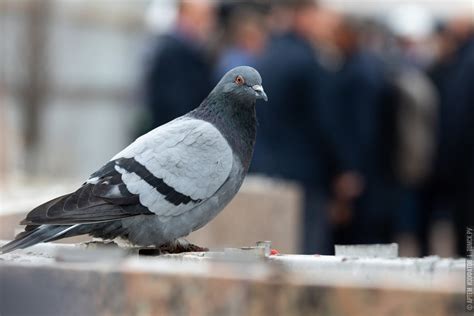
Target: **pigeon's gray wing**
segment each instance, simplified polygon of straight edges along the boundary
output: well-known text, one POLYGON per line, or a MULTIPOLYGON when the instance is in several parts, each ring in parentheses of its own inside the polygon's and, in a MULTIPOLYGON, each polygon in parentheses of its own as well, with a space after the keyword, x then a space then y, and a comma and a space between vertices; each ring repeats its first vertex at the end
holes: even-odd
POLYGON ((142 136, 116 156, 100 170, 92 175, 89 179, 78 191, 43 204, 28 214, 23 224, 69 224, 116 220, 124 217, 142 214, 154 214, 162 217, 177 216, 190 210, 212 196, 228 178, 233 162, 232 150, 223 136, 212 124, 198 119, 181 118, 170 122, 142 136))
POLYGON ((123 181, 128 191, 139 196, 140 203, 158 216, 177 216, 191 209, 197 204, 211 197, 227 179, 230 173, 233 162, 232 150, 226 140, 218 130, 211 124, 202 120, 187 118, 181 118, 173 121, 141 137, 134 143, 112 159, 118 161, 116 169, 122 176, 123 181))

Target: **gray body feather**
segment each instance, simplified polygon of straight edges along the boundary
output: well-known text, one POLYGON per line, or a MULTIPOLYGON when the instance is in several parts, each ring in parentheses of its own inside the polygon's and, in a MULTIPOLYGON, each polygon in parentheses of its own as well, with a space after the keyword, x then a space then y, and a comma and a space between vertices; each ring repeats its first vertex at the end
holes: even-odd
POLYGON ((235 160, 228 179, 210 198, 196 206, 187 212, 176 216, 169 217, 153 216, 142 215, 128 218, 121 220, 128 240, 135 244, 142 245, 161 245, 187 235, 192 232, 202 227, 214 218, 228 203, 235 195, 239 189, 245 176, 245 173, 240 162, 235 160))

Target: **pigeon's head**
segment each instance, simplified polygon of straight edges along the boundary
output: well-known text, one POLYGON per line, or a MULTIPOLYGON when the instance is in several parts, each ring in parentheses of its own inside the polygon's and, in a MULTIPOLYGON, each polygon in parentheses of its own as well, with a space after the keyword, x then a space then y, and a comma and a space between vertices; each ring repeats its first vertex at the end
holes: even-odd
POLYGON ((227 72, 216 86, 215 90, 239 101, 250 102, 253 104, 256 99, 261 99, 268 100, 262 86, 262 80, 258 71, 251 67, 247 66, 239 66, 227 72))

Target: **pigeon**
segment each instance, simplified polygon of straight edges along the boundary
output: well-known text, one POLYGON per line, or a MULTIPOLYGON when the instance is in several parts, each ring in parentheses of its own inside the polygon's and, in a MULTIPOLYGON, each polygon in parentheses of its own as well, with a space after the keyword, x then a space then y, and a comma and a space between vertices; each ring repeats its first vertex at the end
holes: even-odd
POLYGON ((33 209, 20 224, 26 225, 25 229, 12 241, 0 248, 0 253, 6 253, 42 242, 48 242, 72 236, 87 234, 93 237, 108 240, 119 238, 139 247, 158 247, 172 243, 202 227, 210 221, 229 203, 239 190, 248 171, 256 139, 257 120, 255 107, 257 99, 267 100, 260 75, 255 69, 247 66, 240 66, 228 71, 199 106, 190 112, 150 131, 137 139, 89 177, 77 191, 56 198, 33 209))

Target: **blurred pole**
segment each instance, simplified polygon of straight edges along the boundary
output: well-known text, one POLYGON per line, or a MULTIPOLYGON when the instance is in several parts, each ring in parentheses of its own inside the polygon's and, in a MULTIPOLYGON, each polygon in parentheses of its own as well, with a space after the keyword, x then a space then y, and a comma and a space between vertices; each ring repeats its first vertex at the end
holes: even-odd
MULTIPOLYGON (((7 124, 5 116, 6 116, 5 103, 4 97, 3 82, 2 84, 4 78, 0 78, 0 187, 4 187, 6 180, 6 163, 7 135, 7 124)), ((0 73, 3 74, 3 70, 4 60, 0 60, 1 65, 2 69, 0 69, 0 73)))
MULTIPOLYGON (((0 53, 0 187, 4 187, 6 180, 6 152, 7 146, 6 142, 7 136, 7 126, 5 104, 5 91, 4 91, 6 83, 6 69, 5 71, 6 60, 5 53, 0 53)), ((4 17, 0 14, 0 41, 3 42, 6 37, 6 22, 4 17)), ((5 50, 4 43, 3 46, 0 42, 0 52, 4 52, 5 50)), ((5 5, 4 3, 2 7, 0 4, 0 10, 4 9, 5 5)))
POLYGON ((25 55, 21 56, 25 62, 26 75, 20 95, 21 104, 23 104, 23 116, 25 120, 24 142, 25 148, 25 170, 28 174, 37 172, 38 165, 37 161, 38 143, 40 135, 40 128, 39 124, 41 109, 47 97, 48 80, 47 67, 47 44, 48 20, 51 7, 51 0, 37 1, 29 1, 29 4, 26 14, 26 23, 24 39, 24 47, 23 51, 25 55))

